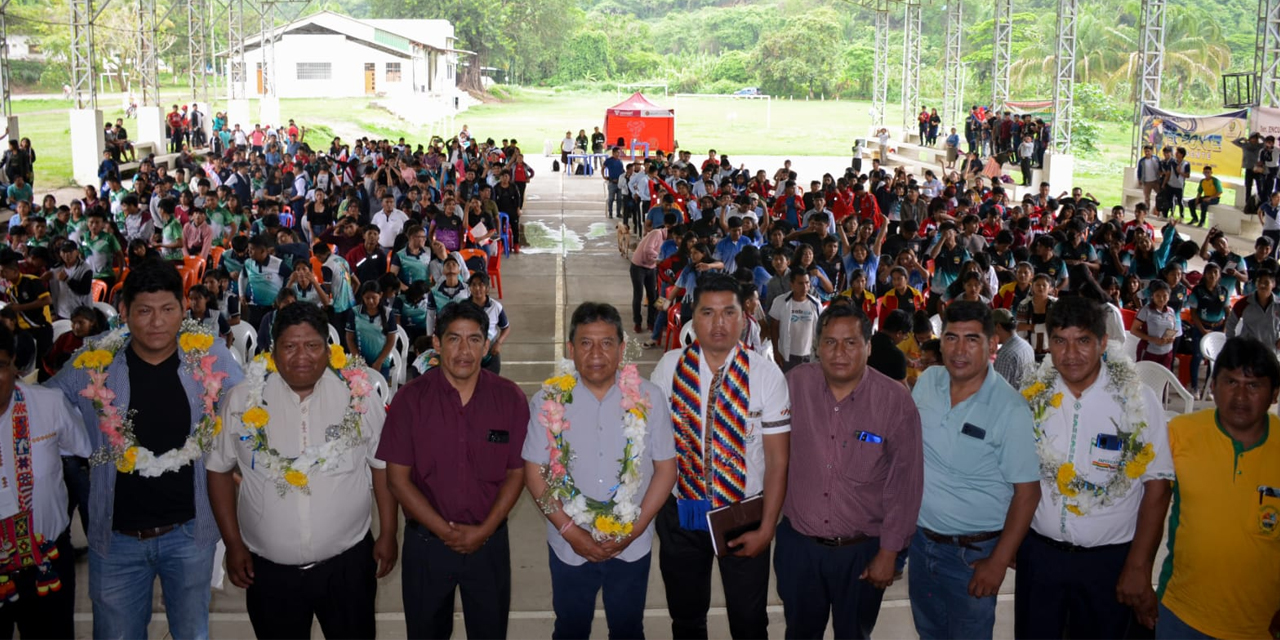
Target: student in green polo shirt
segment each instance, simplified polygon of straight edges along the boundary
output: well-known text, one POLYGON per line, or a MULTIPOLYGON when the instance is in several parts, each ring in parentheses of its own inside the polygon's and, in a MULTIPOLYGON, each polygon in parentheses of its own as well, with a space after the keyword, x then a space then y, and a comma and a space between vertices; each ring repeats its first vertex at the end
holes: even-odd
POLYGON ((427 231, 419 224, 411 224, 403 230, 409 242, 405 248, 393 254, 391 260, 390 272, 398 277, 404 288, 418 281, 429 281, 428 266, 432 257, 431 253, 426 249, 427 231))
POLYGON ((124 259, 123 248, 116 236, 107 231, 106 215, 99 209, 94 209, 88 214, 86 231, 82 236, 81 251, 93 272, 93 278, 106 281, 109 291, 115 280, 113 265, 117 257, 123 263, 124 259))
POLYGON ((175 215, 176 204, 172 198, 162 198, 159 203, 157 209, 159 216, 160 229, 162 237, 156 248, 159 250, 161 257, 167 260, 181 262, 183 258, 183 245, 182 225, 175 215))

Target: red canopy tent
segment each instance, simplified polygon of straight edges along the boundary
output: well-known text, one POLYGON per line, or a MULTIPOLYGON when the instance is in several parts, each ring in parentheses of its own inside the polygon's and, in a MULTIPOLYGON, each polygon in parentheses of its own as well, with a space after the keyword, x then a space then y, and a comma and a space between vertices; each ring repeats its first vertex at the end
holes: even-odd
POLYGON ((606 140, 611 145, 621 137, 628 149, 635 143, 647 143, 651 152, 661 150, 669 152, 674 148, 674 135, 675 119, 674 110, 656 105, 643 96, 640 92, 636 92, 624 101, 606 110, 605 130, 606 140))

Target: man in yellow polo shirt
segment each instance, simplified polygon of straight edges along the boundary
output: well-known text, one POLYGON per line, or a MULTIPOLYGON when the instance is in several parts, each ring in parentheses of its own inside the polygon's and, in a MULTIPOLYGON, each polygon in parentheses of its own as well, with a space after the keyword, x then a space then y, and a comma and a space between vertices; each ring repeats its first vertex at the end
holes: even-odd
POLYGON ((1156 639, 1219 638, 1280 638, 1280 434, 1271 439, 1268 432, 1280 428, 1280 418, 1267 412, 1280 392, 1280 366, 1271 347, 1249 338, 1232 338, 1225 343, 1213 371, 1213 388, 1216 407, 1177 417, 1169 423, 1169 442, 1175 473, 1173 508, 1169 523, 1169 554, 1162 569, 1159 588, 1160 605, 1155 633, 1156 639))
POLYGON ((1204 178, 1200 180, 1197 189, 1197 195, 1189 207, 1192 215, 1191 224, 1203 227, 1207 219, 1207 207, 1220 203, 1220 198, 1223 192, 1223 188, 1219 179, 1214 177, 1212 167, 1207 165, 1204 168, 1204 178), (1199 208, 1199 216, 1197 219, 1196 212, 1199 208))

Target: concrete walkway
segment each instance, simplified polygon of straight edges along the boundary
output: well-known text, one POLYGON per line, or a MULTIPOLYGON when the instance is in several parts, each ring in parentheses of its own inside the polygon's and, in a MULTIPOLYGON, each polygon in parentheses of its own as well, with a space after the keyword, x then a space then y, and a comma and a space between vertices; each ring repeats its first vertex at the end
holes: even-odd
MULTIPOLYGON (((568 177, 550 171, 550 159, 530 158, 539 175, 530 186, 524 218, 536 247, 503 261, 503 299, 514 332, 503 350, 503 375, 519 383, 525 391, 532 394, 562 356, 569 316, 576 305, 586 300, 610 302, 622 311, 625 324, 630 327, 630 285, 627 260, 618 253, 612 223, 604 215, 604 185, 598 177, 568 177)), ((510 519, 513 589, 510 634, 511 638, 547 638, 551 633, 553 620, 544 520, 531 499, 523 494, 510 519)), ((222 590, 213 591, 211 638, 249 638, 254 636, 245 611, 244 592, 227 582, 222 590)), ((882 638, 915 638, 905 579, 888 588, 875 636, 882 638)), ((385 638, 405 638, 399 566, 378 584, 378 636, 385 638)), ((654 553, 647 599, 646 632, 650 638, 671 638, 661 578, 654 553)), ((77 573, 77 638, 91 638, 91 608, 87 594, 87 561, 80 562, 77 573)), ((995 633, 998 638, 1012 638, 1012 571, 1001 589, 995 633)), ((713 575, 713 594, 709 625, 712 638, 729 637, 719 577, 713 575)), ((795 164, 805 177, 829 171, 839 176, 847 158, 797 158, 795 164)), ((151 637, 165 637, 167 628, 157 581, 151 637)), ((770 636, 783 637, 781 604, 774 594, 770 599, 770 636)), ((661 353, 643 350, 631 351, 643 374, 648 375, 661 353)), ((770 175, 783 159, 744 159, 750 166, 766 168, 770 175)), ((607 637, 602 605, 598 605, 593 637, 607 637)), ((454 637, 465 637, 459 605, 454 637)), ((77 524, 75 528, 76 546, 85 545, 77 524)), ((323 637, 318 624, 313 627, 313 638, 323 637)))

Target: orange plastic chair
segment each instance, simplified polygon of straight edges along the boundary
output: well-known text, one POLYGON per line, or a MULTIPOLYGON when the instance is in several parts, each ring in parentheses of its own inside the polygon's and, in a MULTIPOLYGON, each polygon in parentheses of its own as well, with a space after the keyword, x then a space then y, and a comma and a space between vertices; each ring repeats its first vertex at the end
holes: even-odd
POLYGON ((108 287, 105 281, 97 279, 94 279, 91 284, 91 295, 94 302, 106 302, 106 299, 109 292, 108 287))
POLYGON ((1131 329, 1133 323, 1136 318, 1137 312, 1132 310, 1124 309, 1120 309, 1124 327, 1126 331, 1131 329))
POLYGON ((216 269, 220 264, 221 255, 226 251, 225 247, 218 246, 211 249, 209 263, 207 263, 216 269))
POLYGON ((481 249, 469 248, 459 249, 458 253, 464 258, 464 261, 474 258, 479 258, 487 262, 488 258, 488 253, 481 249))
POLYGON ((680 321, 681 313, 681 304, 677 302, 671 305, 668 314, 666 330, 666 343, 665 350, 671 350, 677 348, 680 343, 680 333, 683 327, 680 321))
POLYGON ((195 271, 195 282, 200 282, 203 278, 206 263, 205 259, 197 256, 185 256, 182 270, 184 275, 189 271, 195 271))
POLYGON ((312 267, 312 270, 317 282, 324 282, 323 271, 323 263, 318 258, 313 255, 310 259, 310 263, 312 267))
POLYGON ((499 298, 502 298, 502 286, 500 266, 502 253, 500 252, 488 258, 487 271, 491 282, 496 289, 499 298))

